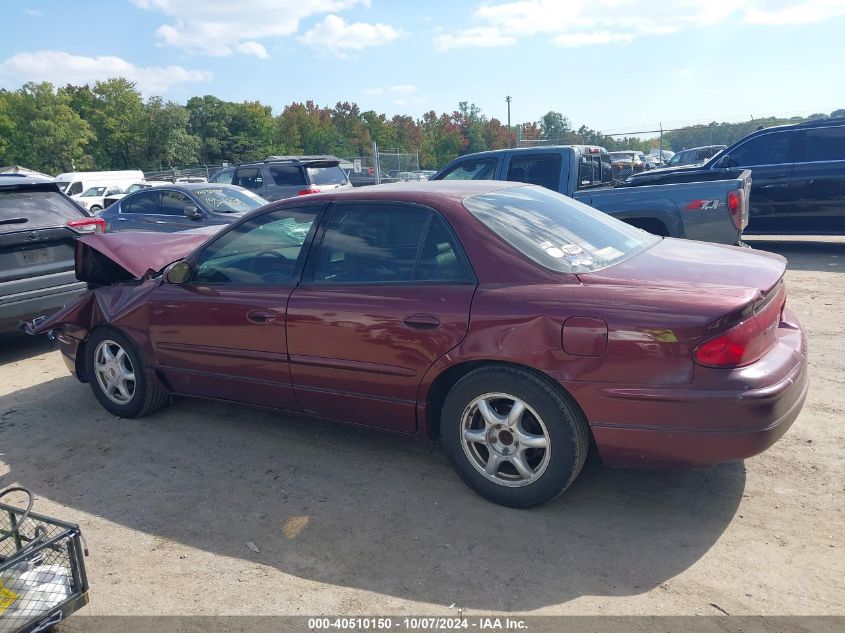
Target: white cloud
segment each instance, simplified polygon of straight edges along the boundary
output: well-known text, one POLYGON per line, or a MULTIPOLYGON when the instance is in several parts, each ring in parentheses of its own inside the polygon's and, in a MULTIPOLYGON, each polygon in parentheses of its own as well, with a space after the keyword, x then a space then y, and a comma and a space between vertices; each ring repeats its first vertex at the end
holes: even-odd
POLYGON ((205 0, 199 4, 194 0, 131 0, 134 4, 143 9, 162 13, 170 19, 156 30, 156 40, 159 45, 177 47, 190 52, 214 56, 225 56, 237 53, 253 55, 263 59, 269 56, 266 48, 258 40, 291 36, 298 32, 301 20, 314 16, 339 12, 357 6, 370 7, 370 0, 205 0))
POLYGON ((787 2, 776 8, 769 3, 765 8, 749 7, 743 19, 744 23, 774 26, 782 26, 810 24, 845 15, 845 3, 841 0, 806 0, 802 2, 787 2))
POLYGON ((474 18, 480 25, 434 36, 434 44, 440 51, 455 48, 503 46, 513 44, 518 38, 545 35, 555 44, 562 46, 575 46, 614 43, 627 43, 644 36, 669 34, 691 28, 715 25, 729 19, 746 23, 772 26, 815 23, 845 14, 845 2, 841 0, 734 0, 727 2, 708 0, 676 0, 670 3, 635 0, 593 0, 589 2, 565 2, 558 0, 518 0, 483 5, 475 11, 474 18))
POLYGON ((510 45, 516 43, 516 37, 503 34, 501 30, 495 26, 487 27, 473 27, 460 30, 456 32, 438 35, 434 39, 434 46, 441 51, 471 47, 497 47, 510 45))
POLYGON ((348 23, 340 17, 335 15, 329 15, 321 22, 315 25, 299 38, 301 42, 316 49, 325 49, 337 54, 342 54, 349 50, 360 50, 368 47, 384 45, 401 37, 402 33, 390 26, 382 23, 372 24, 362 22, 348 23))
POLYGON ((269 54, 263 45, 254 41, 249 41, 238 44, 236 47, 237 51, 244 54, 250 54, 263 59, 269 58, 269 54))
POLYGON ((410 84, 403 84, 399 85, 394 85, 389 88, 390 91, 396 93, 406 95, 413 93, 419 90, 418 86, 410 84))
POLYGON ((25 9, 24 12, 27 15, 33 17, 40 17, 43 15, 41 11, 36 9, 25 9))
POLYGON ((90 57, 71 54, 63 51, 43 50, 42 51, 18 53, 0 62, 0 84, 16 87, 22 83, 30 81, 48 81, 56 85, 91 83, 100 80, 117 77, 124 77, 136 83, 139 90, 146 94, 158 94, 165 93, 174 85, 189 82, 204 82, 212 80, 212 73, 205 70, 190 70, 177 65, 161 66, 138 66, 119 57, 109 56, 90 57))

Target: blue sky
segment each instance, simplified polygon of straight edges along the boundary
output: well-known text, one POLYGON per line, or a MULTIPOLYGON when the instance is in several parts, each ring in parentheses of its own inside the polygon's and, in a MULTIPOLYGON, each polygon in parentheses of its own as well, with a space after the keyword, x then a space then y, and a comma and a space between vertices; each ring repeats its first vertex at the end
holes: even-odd
POLYGON ((286 103, 311 99, 322 105, 354 100, 363 109, 420 116, 425 110, 452 111, 462 99, 478 104, 486 115, 506 119, 505 95, 512 95, 512 122, 536 120, 551 109, 565 113, 573 122, 608 132, 646 129, 680 123, 830 111, 845 107, 845 91, 841 78, 845 60, 845 0, 591 0, 448 0, 90 0, 22 0, 5 4, 0 41, 0 87, 14 89, 27 81, 49 80, 56 84, 89 82, 113 76, 128 76, 147 95, 155 94, 181 102, 194 95, 211 94, 227 100, 259 100, 279 111, 286 103))

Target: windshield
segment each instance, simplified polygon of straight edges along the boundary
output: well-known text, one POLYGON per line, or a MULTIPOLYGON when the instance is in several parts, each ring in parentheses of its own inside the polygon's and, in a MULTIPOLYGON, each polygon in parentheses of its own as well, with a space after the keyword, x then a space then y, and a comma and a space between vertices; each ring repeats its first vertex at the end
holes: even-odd
POLYGON ((139 184, 132 184, 127 188, 125 193, 130 194, 128 193, 133 193, 149 187, 149 185, 139 184))
POLYGON ((618 160, 616 161, 625 160, 631 160, 633 156, 629 153, 623 152, 610 152, 609 155, 612 160, 618 160))
POLYGON ((342 169, 338 166, 328 166, 326 167, 308 167, 307 172, 313 185, 319 186, 330 185, 341 185, 347 182, 346 176, 342 169))
POLYGON ((104 194, 106 187, 91 187, 82 194, 82 197, 94 197, 101 196, 104 194))
POLYGON ((265 199, 250 192, 230 187, 209 187, 195 190, 191 192, 196 196, 211 210, 218 213, 245 213, 268 203, 265 199))
POLYGON ((541 187, 527 186, 506 189, 465 199, 463 204, 474 216, 510 245, 537 263, 556 272, 573 273, 591 272, 623 261, 649 248, 660 239, 570 198, 541 187))

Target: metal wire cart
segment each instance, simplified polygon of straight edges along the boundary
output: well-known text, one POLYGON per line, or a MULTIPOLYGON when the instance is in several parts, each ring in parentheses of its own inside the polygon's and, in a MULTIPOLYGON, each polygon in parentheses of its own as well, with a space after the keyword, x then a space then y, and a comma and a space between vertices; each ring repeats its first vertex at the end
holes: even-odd
POLYGON ((0 492, 0 500, 13 493, 21 493, 29 498, 25 509, 0 503, 0 633, 35 633, 47 630, 88 603, 88 585, 83 558, 86 553, 78 526, 32 513, 33 495, 25 488, 13 487, 0 492))

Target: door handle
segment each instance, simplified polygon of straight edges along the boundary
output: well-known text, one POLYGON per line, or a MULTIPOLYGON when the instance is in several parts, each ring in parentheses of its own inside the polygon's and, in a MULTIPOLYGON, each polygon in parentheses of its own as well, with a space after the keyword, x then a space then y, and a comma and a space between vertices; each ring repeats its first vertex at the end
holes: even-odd
POLYGON ((246 319, 255 324, 265 324, 273 322, 277 318, 277 314, 275 312, 266 310, 255 310, 247 312, 246 319))
POLYGON ((413 329, 427 330, 439 328, 441 324, 438 318, 431 315, 421 314, 417 314, 415 315, 410 315, 403 320, 404 325, 413 329))

